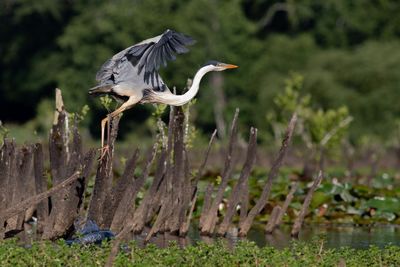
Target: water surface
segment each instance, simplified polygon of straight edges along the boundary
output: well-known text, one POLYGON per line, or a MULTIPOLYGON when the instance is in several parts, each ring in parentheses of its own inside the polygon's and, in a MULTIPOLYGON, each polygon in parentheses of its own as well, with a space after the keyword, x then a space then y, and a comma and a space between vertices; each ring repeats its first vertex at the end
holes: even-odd
MULTIPOLYGON (((318 225, 304 226, 300 232, 298 240, 306 242, 309 242, 323 238, 325 240, 324 247, 329 248, 349 247, 359 249, 365 249, 372 245, 382 248, 390 244, 400 246, 400 225, 382 225, 368 226, 338 225, 318 225)), ((254 228, 250 230, 247 238, 242 238, 235 236, 235 229, 232 230, 233 233, 223 239, 228 245, 233 247, 239 240, 247 240, 254 241, 259 247, 270 246, 281 249, 289 246, 294 239, 290 237, 291 227, 287 225, 273 231, 273 234, 267 235, 264 232, 262 227, 254 228)), ((152 238, 150 242, 162 247, 168 246, 171 240, 175 241, 181 246, 194 245, 200 241, 208 243, 213 243, 222 238, 201 236, 196 227, 192 227, 189 232, 187 238, 181 238, 168 234, 160 234, 152 238)), ((138 243, 143 245, 145 234, 133 237, 138 243)))

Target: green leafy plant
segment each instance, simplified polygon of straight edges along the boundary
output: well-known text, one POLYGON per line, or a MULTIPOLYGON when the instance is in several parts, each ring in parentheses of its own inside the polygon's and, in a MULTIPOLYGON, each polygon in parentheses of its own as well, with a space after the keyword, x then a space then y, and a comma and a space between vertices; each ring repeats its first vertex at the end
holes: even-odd
MULTIPOLYGON (((311 243, 292 241, 288 247, 278 249, 270 246, 258 247, 254 242, 244 241, 239 241, 232 247, 221 241, 216 241, 213 245, 200 242, 195 246, 191 245, 181 248, 176 242, 172 242, 164 248, 160 248, 153 244, 149 244, 141 248, 133 241, 124 246, 124 250, 118 253, 114 262, 113 266, 337 266, 339 262, 344 262, 346 266, 400 266, 400 247, 392 245, 381 249, 375 246, 365 249, 356 249, 345 247, 334 249, 325 247, 326 239, 315 238, 311 243)), ((81 246, 77 245, 67 246, 63 240, 54 243, 48 242, 33 242, 28 249, 20 245, 16 240, 8 240, 0 242, 0 261, 4 267, 11 266, 105 266, 111 248, 110 243, 103 242, 101 246, 81 246)))
POLYGON ((100 97, 100 102, 103 107, 104 107, 109 113, 111 109, 111 105, 113 100, 110 96, 106 95, 100 97))
POLYGON ((186 146, 186 147, 191 148, 195 139, 197 135, 197 130, 194 124, 191 120, 190 115, 190 111, 192 107, 197 103, 196 99, 192 99, 189 103, 183 106, 183 111, 185 115, 184 128, 184 142, 186 146))
POLYGON ((70 113, 70 118, 72 122, 77 121, 75 122, 80 122, 84 120, 90 110, 89 106, 88 105, 84 105, 81 110, 82 111, 78 112, 70 113))
POLYGON ((291 73, 289 78, 285 80, 285 88, 283 92, 276 95, 273 100, 274 105, 274 109, 267 113, 266 117, 271 126, 273 132, 276 145, 280 145, 283 136, 287 126, 288 121, 293 113, 296 112, 299 114, 299 119, 300 123, 297 123, 301 125, 304 123, 301 122, 310 109, 310 105, 311 97, 309 94, 303 95, 301 94, 301 90, 303 86, 303 82, 304 80, 303 76, 297 73, 291 73))
POLYGON ((167 125, 162 121, 162 117, 165 113, 167 109, 168 106, 164 104, 153 104, 153 111, 150 117, 146 120, 146 124, 153 134, 153 136, 157 138, 157 142, 161 145, 158 146, 160 150, 162 147, 166 147, 167 141, 167 135, 166 133, 168 129, 167 130, 167 125))
POLYGON ((0 141, 3 146, 4 138, 6 138, 8 136, 9 132, 9 131, 3 124, 1 120, 0 123, 0 141))
POLYGON ((300 136, 306 147, 308 149, 307 154, 310 160, 314 160, 322 163, 323 154, 333 154, 340 146, 341 142, 348 132, 349 125, 353 118, 349 114, 348 108, 344 106, 334 109, 323 110, 322 108, 316 109, 312 107, 311 97, 309 94, 303 95, 301 93, 303 86, 304 79, 299 73, 292 73, 286 81, 285 90, 274 98, 275 109, 267 114, 267 118, 270 122, 277 142, 280 142, 286 129, 288 120, 293 113, 297 111, 298 118, 296 135, 300 136))

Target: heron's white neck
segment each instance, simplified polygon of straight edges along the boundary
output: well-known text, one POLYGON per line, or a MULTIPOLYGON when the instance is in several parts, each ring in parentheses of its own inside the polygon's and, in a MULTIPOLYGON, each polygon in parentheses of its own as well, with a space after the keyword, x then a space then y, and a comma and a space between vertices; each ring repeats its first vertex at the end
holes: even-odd
POLYGON ((176 95, 169 92, 162 93, 158 93, 156 94, 156 98, 157 102, 161 102, 162 103, 174 106, 180 106, 185 104, 195 97, 199 89, 200 82, 204 75, 208 72, 214 70, 214 66, 211 65, 207 65, 199 69, 195 75, 192 84, 190 88, 185 94, 181 95, 176 95))

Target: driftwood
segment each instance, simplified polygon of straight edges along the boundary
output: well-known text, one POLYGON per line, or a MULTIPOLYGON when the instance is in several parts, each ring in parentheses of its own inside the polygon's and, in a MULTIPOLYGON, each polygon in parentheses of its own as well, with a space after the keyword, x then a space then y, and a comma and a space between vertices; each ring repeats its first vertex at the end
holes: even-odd
POLYGON ((64 187, 51 198, 51 208, 50 213, 45 222, 43 229, 42 239, 54 239, 63 236, 71 226, 76 218, 78 217, 85 189, 85 176, 89 175, 91 167, 90 155, 94 156, 92 151, 84 157, 82 150, 82 143, 80 135, 78 131, 77 123, 75 120, 71 130, 69 120, 69 115, 65 109, 60 89, 56 89, 56 108, 53 125, 50 134, 49 145, 50 170, 52 177, 53 187, 61 183, 76 172, 84 173, 85 174, 75 181, 69 186, 64 187))
POLYGON ((119 232, 112 244, 112 248, 106 263, 105 266, 113 266, 114 261, 119 251, 120 245, 123 240, 127 238, 127 235, 131 232, 133 228, 133 224, 134 214, 133 215, 134 204, 131 203, 135 198, 140 188, 143 184, 149 173, 151 164, 154 160, 156 154, 157 148, 157 142, 153 147, 152 151, 147 159, 145 167, 142 176, 138 179, 135 182, 131 190, 127 188, 119 205, 114 217, 111 227, 112 231, 119 232), (121 232, 119 230, 122 228, 121 232))
POLYGON ((185 160, 184 137, 184 115, 183 111, 181 107, 177 107, 175 116, 173 117, 174 121, 174 128, 173 132, 174 136, 173 155, 173 163, 170 181, 172 185, 171 196, 170 195, 172 205, 169 207, 172 211, 171 215, 166 223, 167 230, 175 234, 179 234, 179 229, 185 218, 183 216, 185 211, 188 204, 185 197, 186 196, 190 195, 190 177, 185 177, 185 160))
MULTIPOLYGON (((59 205, 51 212, 50 216, 55 212, 55 218, 54 227, 52 231, 51 238, 56 238, 64 235, 66 231, 73 223, 79 214, 79 203, 82 199, 84 190, 82 180, 78 180, 59 192, 62 198, 58 203, 59 205)), ((64 179, 77 171, 82 172, 84 167, 81 163, 83 158, 82 151, 82 145, 80 136, 77 130, 77 126, 76 123, 73 127, 72 134, 73 137, 68 148, 67 165, 66 171, 64 179)))
MULTIPOLYGON (((164 174, 164 180, 160 187, 156 198, 157 202, 153 202, 152 209, 154 212, 155 208, 159 209, 156 219, 149 232, 146 238, 146 242, 155 234, 159 232, 162 233, 165 231, 167 219, 173 211, 169 208, 173 201, 173 183, 172 179, 173 171, 171 159, 171 155, 173 150, 173 141, 175 126, 175 122, 174 118, 175 114, 175 107, 171 107, 170 112, 168 130, 168 137, 166 153, 165 158, 165 162, 162 163, 166 165, 166 168, 164 174)), ((149 217, 146 219, 150 219, 149 217)))
POLYGON ((149 174, 151 165, 153 162, 156 154, 157 148, 157 144, 155 144, 148 157, 142 174, 139 178, 133 181, 132 185, 128 185, 122 196, 121 200, 116 208, 115 214, 111 226, 111 230, 118 233, 120 229, 124 226, 131 227, 133 223, 132 221, 133 217, 134 205, 134 201, 138 192, 143 185, 149 174))
POLYGON ((28 145, 18 149, 13 141, 5 140, 1 149, 0 168, 0 183, 5 183, 0 191, 0 195, 3 199, 0 209, 1 226, 7 225, 6 229, 0 228, 0 232, 16 232, 22 229, 24 221, 30 220, 36 210, 38 233, 42 233, 41 239, 53 239, 64 235, 77 217, 82 203, 85 186, 85 179, 90 173, 94 155, 94 151, 89 151, 83 158, 82 145, 76 122, 71 129, 68 122, 69 116, 64 107, 60 90, 56 88, 56 108, 53 125, 49 139, 49 149, 50 171, 53 185, 51 189, 47 190, 47 182, 44 172, 44 155, 42 144, 28 145))
MULTIPOLYGON (((10 198, 13 206, 27 198, 29 195, 29 189, 31 182, 28 178, 31 178, 32 164, 32 158, 33 160, 32 151, 32 147, 28 146, 23 146, 21 149, 17 150, 15 164, 12 172, 13 176, 8 177, 14 180, 13 181, 9 180, 11 186, 12 197, 10 198), (26 191, 24 188, 25 183, 28 185, 26 191)), ((23 227, 23 223, 25 218, 24 214, 20 213, 12 217, 7 217, 7 224, 6 231, 17 230, 21 230, 23 227)), ((31 208, 31 206, 27 208, 31 208)))
MULTIPOLYGON (((14 188, 12 187, 16 186, 14 176, 15 178, 16 166, 16 153, 15 144, 14 140, 5 139, 1 152, 0 178, 0 182, 2 186, 0 187, 0 191, 2 200, 0 203, 0 211, 10 207, 13 203, 12 202, 14 188)), ((4 226, 6 219, 2 216, 0 216, 0 236, 2 239, 6 230, 4 226)))
MULTIPOLYGON (((62 182, 67 177, 66 173, 68 160, 68 150, 69 134, 68 115, 65 109, 60 89, 56 89, 56 93, 55 97, 56 101, 56 109, 54 115, 54 119, 52 128, 50 132, 49 141, 49 151, 50 169, 53 185, 56 185, 62 182)), ((53 237, 53 231, 55 222, 58 215, 58 211, 62 209, 64 196, 68 193, 64 187, 64 190, 51 199, 51 208, 49 217, 43 230, 42 239, 49 239, 53 237)))
POLYGON ((156 192, 162 188, 162 184, 164 180, 165 167, 166 153, 167 153, 165 149, 163 149, 160 156, 159 156, 157 168, 156 172, 154 176, 152 184, 145 194, 145 195, 139 206, 135 211, 133 216, 135 219, 131 226, 131 230, 135 233, 141 233, 148 219, 148 218, 153 216, 154 208, 155 205, 153 203, 156 192))
POLYGON ((202 229, 204 226, 205 219, 210 208, 212 203, 212 194, 214 190, 214 185, 211 183, 209 183, 205 190, 203 200, 203 205, 201 214, 199 222, 199 229, 202 229))
POLYGON ((92 170, 93 163, 96 156, 96 150, 94 149, 90 149, 85 155, 83 161, 83 168, 82 175, 80 179, 80 182, 83 187, 81 187, 82 192, 79 192, 80 199, 78 203, 79 214, 83 214, 84 212, 84 207, 83 203, 85 200, 85 195, 84 193, 87 188, 90 174, 92 170))
POLYGON ((109 132, 107 143, 108 148, 106 152, 102 151, 99 166, 98 164, 95 183, 92 194, 88 212, 88 218, 94 221, 98 224, 100 228, 106 228, 106 214, 109 212, 111 199, 110 200, 110 196, 112 189, 113 175, 112 177, 113 163, 112 165, 114 150, 114 143, 116 139, 118 130, 118 124, 121 116, 118 116, 113 118, 109 118, 109 123, 107 124, 111 130, 109 132))
POLYGON ((54 194, 63 189, 64 189, 79 178, 80 178, 80 174, 81 173, 77 172, 62 182, 53 187, 45 192, 42 193, 34 196, 23 201, 7 209, 1 214, 2 218, 6 220, 23 212, 32 205, 35 205, 53 194, 54 194))
POLYGON ((251 127, 250 132, 249 142, 246 159, 241 174, 237 183, 234 187, 231 193, 230 197, 228 201, 228 207, 224 218, 217 231, 217 235, 224 236, 227 232, 231 223, 232 218, 236 212, 236 208, 238 204, 242 204, 243 199, 242 195, 246 195, 242 191, 246 188, 245 184, 247 184, 249 176, 255 161, 257 140, 257 129, 251 127))
MULTIPOLYGON (((117 209, 125 193, 125 191, 133 189, 134 180, 135 182, 134 174, 139 156, 139 151, 140 150, 136 149, 132 156, 127 160, 125 168, 123 173, 114 186, 111 188, 109 197, 105 197, 107 199, 103 200, 108 202, 103 204, 105 205, 102 214, 102 228, 106 229, 110 228, 112 222, 115 215, 117 209), (110 208, 106 208, 107 205, 110 208)), ((130 205, 125 208, 129 209, 130 205)), ((110 178, 112 181, 112 175, 110 178)), ((112 159, 109 160, 112 161, 112 159)))
MULTIPOLYGON (((206 166, 211 149, 213 143, 217 133, 217 130, 215 130, 211 136, 203 161, 198 170, 195 177, 192 182, 191 205, 186 223, 183 224, 180 230, 180 236, 185 236, 188 230, 192 214, 198 197, 198 183, 204 172, 205 166, 206 166)), ((213 187, 210 183, 206 190, 204 198, 203 209, 201 215, 199 226, 199 230, 202 227, 206 213, 211 205, 213 187)))
MULTIPOLYGON (((47 182, 44 175, 44 158, 42 146, 40 143, 36 143, 34 149, 34 166, 35 186, 36 194, 41 194, 47 190, 47 182)), ((38 222, 37 226, 38 232, 42 233, 49 213, 48 205, 48 201, 46 199, 39 202, 37 206, 37 222, 38 222)))
POLYGON ((320 184, 323 178, 322 171, 319 171, 319 173, 317 177, 314 181, 306 196, 301 209, 298 216, 295 221, 291 232, 291 236, 297 238, 304 221, 304 219, 311 201, 313 194, 317 188, 320 184))
POLYGON ((240 225, 240 229, 239 236, 246 236, 254 220, 255 216, 260 213, 267 203, 271 189, 273 180, 275 179, 278 174, 280 168, 282 164, 288 148, 290 144, 295 127, 297 119, 297 113, 294 113, 291 118, 287 129, 285 135, 282 145, 277 157, 274 162, 268 176, 267 182, 263 189, 262 193, 260 197, 253 208, 251 209, 246 218, 240 225))
POLYGON ((291 188, 279 213, 275 221, 274 227, 279 227, 282 222, 283 217, 285 214, 291 202, 298 187, 298 182, 296 182, 292 184, 291 188))
MULTIPOLYGON (((168 126, 168 136, 158 154, 157 141, 143 163, 142 175, 135 176, 135 170, 141 158, 137 149, 128 159, 121 177, 115 180, 113 171, 114 145, 118 132, 119 117, 113 118, 108 125, 108 150, 100 154, 95 178, 95 182, 88 208, 83 205, 86 190, 97 152, 93 148, 84 154, 76 120, 72 125, 69 121, 71 117, 65 109, 60 91, 56 90, 56 108, 53 125, 49 138, 49 156, 52 187, 47 189, 45 154, 42 144, 27 145, 19 149, 12 140, 4 140, 4 144, 0 149, 0 223, 0 235, 1 239, 6 230, 21 230, 25 221, 31 218, 35 210, 38 221, 38 232, 42 234, 41 239, 54 239, 60 237, 68 237, 73 229, 73 222, 80 216, 93 220, 103 229, 110 229, 116 233, 108 263, 112 264, 118 252, 120 244, 129 237, 131 232, 138 233, 148 229, 146 241, 156 235, 155 239, 165 244, 165 236, 178 238, 186 236, 193 218, 193 213, 199 206, 197 201, 200 194, 198 184, 204 173, 213 142, 216 136, 216 131, 212 134, 203 159, 195 175, 191 177, 191 164, 185 142, 188 120, 181 107, 171 108, 168 126), (155 160, 155 170, 150 187, 143 190, 144 184, 150 173, 155 160), (138 202, 137 195, 142 190, 145 198, 138 202)), ((237 146, 238 118, 239 111, 237 108, 232 122, 220 185, 209 183, 205 190, 199 226, 202 235, 211 235, 215 232, 220 235, 230 234, 233 219, 240 209, 239 224, 240 234, 246 234, 257 214, 261 212, 267 202, 273 181, 277 175, 291 140, 296 120, 296 113, 291 119, 280 151, 272 167, 262 194, 254 207, 248 213, 249 199, 248 179, 256 158, 257 129, 251 127, 246 159, 239 177, 227 201, 223 200, 224 194, 231 177, 235 164, 234 152, 237 146), (222 202, 226 207, 225 217, 217 214, 222 202)), ((274 209, 269 225, 271 229, 278 225, 289 204, 295 189, 291 189, 280 213, 278 207, 274 209)))
POLYGON ((222 180, 218 188, 215 199, 213 201, 204 219, 201 230, 201 235, 211 235, 214 231, 217 220, 218 215, 217 213, 220 202, 221 203, 225 189, 227 185, 233 169, 232 159, 233 151, 236 145, 237 139, 237 122, 239 113, 239 109, 236 110, 231 127, 230 133, 230 137, 228 149, 226 156, 224 169, 222 175, 222 180))
POLYGON ((249 200, 249 187, 248 182, 244 183, 243 183, 240 190, 240 216, 239 225, 243 223, 246 218, 248 212, 249 200))
POLYGON ((267 224, 265 228, 265 233, 267 234, 271 234, 273 231, 275 227, 278 217, 281 212, 281 207, 278 205, 274 207, 272 211, 269 219, 267 224))

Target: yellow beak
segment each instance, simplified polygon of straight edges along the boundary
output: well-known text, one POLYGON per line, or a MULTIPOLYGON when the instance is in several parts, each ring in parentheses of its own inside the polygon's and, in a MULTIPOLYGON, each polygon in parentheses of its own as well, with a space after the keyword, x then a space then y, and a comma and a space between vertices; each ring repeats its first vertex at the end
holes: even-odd
POLYGON ((223 66, 227 69, 239 68, 238 67, 237 65, 230 64, 226 64, 223 66))

